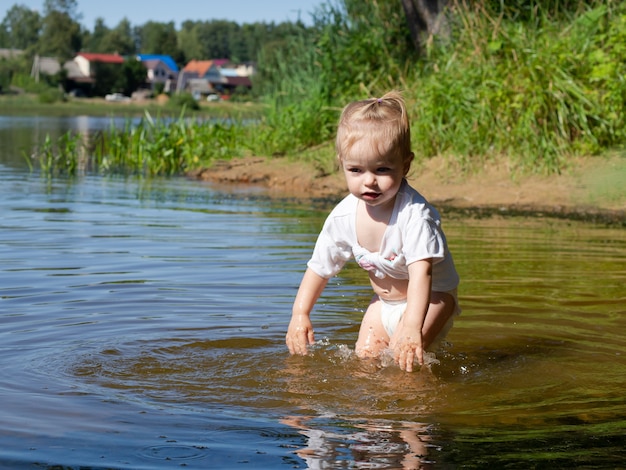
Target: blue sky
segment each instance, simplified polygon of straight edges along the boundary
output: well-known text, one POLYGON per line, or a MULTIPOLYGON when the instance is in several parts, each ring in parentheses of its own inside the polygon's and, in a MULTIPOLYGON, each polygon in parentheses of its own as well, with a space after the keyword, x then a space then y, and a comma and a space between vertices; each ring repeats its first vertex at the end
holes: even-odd
MULTIPOLYGON (((299 17, 305 24, 311 24, 310 13, 324 0, 221 0, 208 0, 202 1, 194 0, 152 1, 140 0, 77 0, 78 12, 82 14, 81 23, 92 31, 97 17, 103 17, 108 28, 114 28, 125 16, 134 27, 149 21, 166 22, 174 21, 178 29, 184 20, 205 21, 216 19, 225 19, 239 23, 296 21, 299 17)), ((17 4, 42 12, 45 0, 2 0, 0 10, 0 21, 4 18, 8 9, 17 4)))

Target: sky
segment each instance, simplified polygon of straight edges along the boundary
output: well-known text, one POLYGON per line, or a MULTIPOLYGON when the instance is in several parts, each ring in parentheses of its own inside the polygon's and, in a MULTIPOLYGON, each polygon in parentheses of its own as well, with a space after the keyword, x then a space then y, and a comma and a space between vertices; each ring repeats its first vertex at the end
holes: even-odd
MULTIPOLYGON (((271 22, 279 23, 285 21, 295 22, 299 19, 306 24, 311 24, 311 12, 324 1, 322 0, 207 0, 176 0, 170 1, 154 0, 77 0, 78 13, 82 14, 81 24, 92 31, 97 17, 103 18, 107 27, 114 28, 123 18, 127 18, 133 26, 139 26, 149 21, 164 22, 174 21, 177 30, 185 20, 201 21, 220 20, 224 19, 238 23, 271 22)), ((8 10, 17 4, 43 13, 44 0, 0 0, 0 21, 5 17, 8 10)))

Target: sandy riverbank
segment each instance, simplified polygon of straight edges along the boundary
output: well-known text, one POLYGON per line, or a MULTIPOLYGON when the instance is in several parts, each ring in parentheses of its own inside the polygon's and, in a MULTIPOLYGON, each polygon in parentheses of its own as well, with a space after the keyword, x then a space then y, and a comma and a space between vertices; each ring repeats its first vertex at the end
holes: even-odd
MULTIPOLYGON (((470 173, 461 171, 441 158, 434 158, 420 164, 414 164, 407 180, 435 205, 461 209, 547 214, 580 218, 597 218, 626 225, 626 158, 617 156, 612 158, 598 157, 575 160, 559 175, 546 175, 528 174, 513 176, 505 162, 492 162, 470 173)), ((339 172, 329 175, 321 175, 312 165, 292 162, 278 158, 250 157, 221 162, 213 166, 194 173, 191 177, 226 185, 241 184, 262 186, 271 196, 307 199, 323 197, 337 199, 346 193, 343 177, 339 172)))

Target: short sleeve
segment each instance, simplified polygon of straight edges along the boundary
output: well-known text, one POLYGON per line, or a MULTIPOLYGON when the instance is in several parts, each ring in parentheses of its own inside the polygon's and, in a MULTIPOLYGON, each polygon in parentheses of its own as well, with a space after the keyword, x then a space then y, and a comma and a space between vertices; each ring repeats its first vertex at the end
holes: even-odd
POLYGON ((306 265, 321 277, 328 278, 335 276, 352 256, 352 246, 340 235, 334 220, 329 218, 326 221, 322 230, 319 235, 311 258, 306 265))
POLYGON ((428 217, 419 217, 415 216, 410 219, 407 229, 403 233, 403 250, 407 265, 420 260, 432 258, 434 265, 444 259, 446 255, 446 244, 445 237, 440 227, 438 222, 428 217))

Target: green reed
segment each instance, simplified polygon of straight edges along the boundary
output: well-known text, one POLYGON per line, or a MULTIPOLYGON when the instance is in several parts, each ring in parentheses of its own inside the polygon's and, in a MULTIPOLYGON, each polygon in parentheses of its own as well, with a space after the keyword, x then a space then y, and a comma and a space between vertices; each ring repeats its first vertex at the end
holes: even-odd
MULTIPOLYGON (((290 143, 297 149, 331 140, 340 108, 349 101, 379 95, 391 88, 402 88, 409 104, 415 152, 424 159, 441 154, 469 169, 495 157, 509 159, 511 167, 526 171, 557 172, 566 167, 571 156, 603 154, 623 145, 626 135, 624 108, 626 101, 626 4, 612 0, 580 1, 573 13, 554 2, 524 1, 524 11, 513 15, 513 7, 507 7, 506 13, 486 8, 482 2, 451 1, 447 17, 450 35, 427 41, 422 57, 392 55, 388 45, 397 43, 399 19, 392 23, 388 14, 381 15, 373 8, 383 2, 362 3, 344 0, 345 11, 330 8, 318 18, 318 35, 291 42, 269 71, 265 70, 275 87, 267 90, 268 122, 274 124, 268 137, 269 155, 273 147, 288 152, 290 143)), ((329 162, 335 157, 328 151, 329 162)))
POLYGON ((166 175, 178 175, 197 168, 210 165, 215 159, 224 159, 245 155, 249 148, 247 144, 249 131, 245 125, 238 121, 199 121, 186 117, 183 109, 177 120, 155 119, 148 113, 135 125, 129 119, 123 127, 117 127, 112 124, 110 128, 100 132, 89 138, 76 134, 68 133, 62 136, 55 142, 48 136, 41 148, 36 150, 35 159, 43 173, 49 175, 62 174, 75 175, 89 171, 104 174, 138 174, 147 176, 166 175))
POLYGON ((458 34, 450 44, 431 48, 430 60, 426 62, 411 94, 414 101, 414 139, 420 153, 426 156, 449 153, 463 164, 490 156, 506 155, 520 167, 549 172, 559 171, 566 164, 567 156, 598 154, 620 145, 625 135, 623 101, 626 94, 626 49, 623 45, 626 38, 626 8, 612 10, 605 5, 592 9, 566 23, 542 17, 531 23, 519 23, 491 17, 484 9, 456 6, 458 34))
POLYGON ((260 54, 260 73, 254 85, 261 94, 265 112, 255 123, 244 123, 243 119, 199 122, 186 117, 184 110, 176 120, 154 119, 147 113, 138 125, 110 129, 87 142, 67 136, 62 142, 44 144, 41 153, 41 168, 49 172, 65 164, 69 173, 86 170, 157 175, 181 174, 221 159, 250 154, 271 156, 288 155, 314 160, 322 173, 334 168, 334 157, 331 144, 340 110, 348 101, 381 95, 393 87, 404 91, 411 117, 414 150, 421 159, 443 154, 467 170, 495 158, 506 158, 514 169, 552 173, 566 168, 570 157, 607 153, 623 147, 626 137, 626 3, 613 0, 581 0, 573 14, 555 2, 528 0, 515 3, 524 6, 518 15, 513 6, 500 12, 482 2, 451 1, 446 16, 450 34, 427 41, 419 58, 408 46, 406 22, 392 2, 345 0, 326 6, 315 20, 315 28, 260 54))

